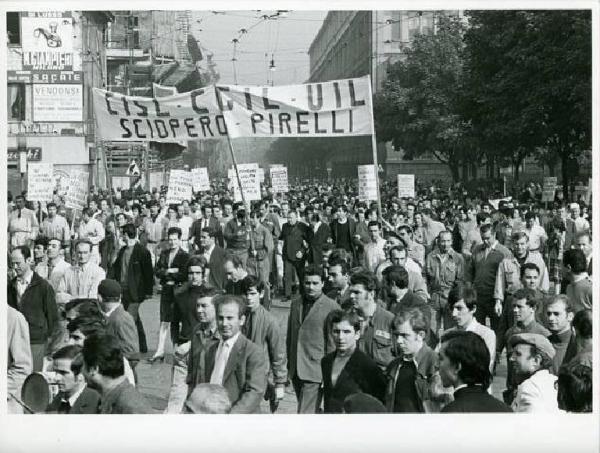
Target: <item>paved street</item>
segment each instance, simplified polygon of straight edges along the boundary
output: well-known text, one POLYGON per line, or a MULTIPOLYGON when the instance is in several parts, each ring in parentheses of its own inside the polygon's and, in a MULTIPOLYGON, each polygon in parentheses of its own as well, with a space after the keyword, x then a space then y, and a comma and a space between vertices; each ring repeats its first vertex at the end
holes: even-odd
MULTIPOLYGON (((166 349, 167 356, 164 363, 151 364, 146 361, 141 361, 137 369, 139 381, 138 388, 149 400, 154 408, 162 411, 166 408, 171 380, 172 360, 172 346, 169 340, 166 349)), ((159 296, 157 295, 143 303, 140 310, 141 315, 147 335, 149 351, 146 357, 151 357, 157 346, 159 326, 159 296)), ((279 299, 275 299, 272 305, 271 311, 279 322, 285 336, 289 307, 282 303, 279 299)), ((504 388, 504 383, 506 375, 506 360, 503 354, 492 388, 494 396, 501 399, 501 392, 504 388)), ((286 413, 290 414, 296 412, 296 399, 291 385, 287 388, 285 398, 280 404, 277 413, 286 413)), ((269 404, 263 401, 261 408, 263 413, 269 413, 269 404)))

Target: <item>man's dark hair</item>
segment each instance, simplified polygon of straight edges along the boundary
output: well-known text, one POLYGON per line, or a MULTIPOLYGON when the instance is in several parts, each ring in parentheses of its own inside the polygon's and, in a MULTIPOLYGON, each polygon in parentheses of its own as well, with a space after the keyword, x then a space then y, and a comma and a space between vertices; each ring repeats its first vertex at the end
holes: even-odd
POLYGON ((25 260, 29 259, 32 255, 31 253, 31 249, 29 247, 25 246, 18 246, 14 248, 13 251, 17 250, 21 252, 22 255, 25 260))
POLYGON ((229 252, 225 255, 225 257, 223 263, 230 262, 232 263, 235 268, 243 268, 244 264, 242 259, 239 255, 229 252))
POLYGON ((520 276, 521 280, 523 278, 525 274, 525 270, 529 269, 532 270, 536 270, 539 276, 540 274, 540 270, 538 266, 534 263, 527 262, 522 265, 520 269, 520 276))
POLYGON ((593 373, 592 368, 583 364, 576 364, 578 365, 561 367, 559 371, 557 383, 558 385, 558 392, 557 397, 559 408, 568 412, 592 412, 593 408, 592 402, 593 398, 593 373))
POLYGON ((206 233, 210 236, 208 237, 215 238, 217 233, 217 232, 214 228, 210 227, 205 227, 203 228, 202 228, 201 232, 206 233))
POLYGON ((349 266, 353 259, 352 254, 345 249, 341 248, 334 248, 329 258, 330 263, 331 261, 342 260, 347 262, 349 266))
POLYGON ((131 224, 132 223, 128 223, 121 227, 122 233, 130 239, 135 239, 137 231, 135 225, 131 224))
POLYGON ((39 236, 35 239, 34 244, 34 246, 41 245, 44 249, 45 250, 48 248, 49 238, 45 236, 39 236))
POLYGON ((376 226, 379 230, 380 229, 380 225, 378 221, 369 221, 368 226, 368 228, 376 226))
POLYGON ((492 231, 493 225, 491 224, 483 224, 479 226, 480 230, 480 234, 485 233, 489 231, 492 231))
POLYGON ((167 237, 168 237, 174 234, 177 234, 178 238, 180 239, 182 235, 182 231, 180 228, 176 227, 170 227, 167 231, 167 237))
MULTIPOLYGON (((65 304, 65 312, 67 312, 75 308, 79 309, 82 308, 83 304, 85 303, 92 304, 96 304, 97 307, 97 299, 85 298, 76 298, 71 300, 65 304)), ((98 310, 99 312, 99 307, 98 310)))
POLYGON ((477 302, 477 293, 474 287, 465 284, 461 282, 456 282, 450 291, 448 297, 448 307, 451 311, 453 307, 458 301, 463 300, 465 304, 469 311, 471 311, 476 308, 477 302))
POLYGON ((527 305, 531 308, 535 310, 538 304, 538 300, 535 291, 531 289, 527 288, 521 288, 516 291, 513 295, 513 300, 518 300, 525 299, 527 305))
POLYGON ((124 375, 124 363, 120 340, 110 334, 105 333, 103 334, 96 334, 86 337, 83 349, 83 357, 87 368, 97 367, 100 375, 112 378, 117 378, 124 375))
POLYGON ((207 261, 204 255, 192 255, 189 259, 186 265, 186 267, 189 272, 190 267, 195 266, 199 266, 205 268, 207 265, 207 261))
POLYGON ((242 294, 246 294, 253 286, 260 294, 265 288, 265 282, 252 275, 248 275, 241 280, 241 288, 242 294))
POLYGON ((582 273, 587 271, 587 261, 585 255, 583 251, 579 249, 570 249, 564 252, 564 258, 563 262, 565 266, 570 266, 573 273, 582 273))
POLYGON ((352 273, 350 277, 350 283, 353 285, 362 285, 366 291, 376 291, 377 287, 377 280, 375 276, 372 272, 366 271, 360 271, 352 273))
POLYGON ((304 277, 313 276, 319 276, 319 277, 323 282, 322 267, 315 264, 309 264, 306 268, 305 270, 304 277))
POLYGON ((342 275, 347 275, 350 271, 350 267, 349 263, 345 260, 341 259, 339 257, 332 260, 331 257, 328 262, 328 267, 330 268, 334 266, 340 266, 342 275))
POLYGON ((338 309, 331 312, 328 316, 328 322, 330 327, 332 328, 334 323, 339 323, 343 321, 347 321, 354 329, 355 332, 360 332, 361 328, 361 320, 357 313, 352 310, 342 310, 338 309))
POLYGON ((492 377, 489 369, 490 357, 490 353, 483 339, 478 335, 469 331, 456 331, 450 331, 443 335, 441 341, 446 344, 443 352, 453 364, 460 364, 460 369, 458 375, 462 382, 468 385, 481 385, 484 391, 488 389, 492 377))
POLYGON ((573 318, 572 325, 575 330, 577 338, 579 338, 587 340, 591 340, 593 335, 593 327, 592 310, 588 309, 584 309, 577 312, 573 318))
POLYGON ((93 247, 93 246, 92 242, 88 239, 80 239, 76 241, 74 249, 77 250, 81 244, 86 245, 89 247, 90 251, 92 251, 93 247))
POLYGON ((408 225, 405 224, 398 227, 397 230, 398 232, 405 231, 410 235, 412 235, 412 228, 408 225))
POLYGON ((82 348, 77 345, 68 345, 61 348, 55 352, 52 356, 52 360, 67 359, 72 360, 71 367, 71 371, 76 375, 80 374, 83 363, 82 348))
POLYGON ((404 267, 397 265, 393 265, 384 269, 382 273, 384 280, 389 284, 393 284, 400 289, 408 288, 409 277, 408 276, 408 271, 404 267))

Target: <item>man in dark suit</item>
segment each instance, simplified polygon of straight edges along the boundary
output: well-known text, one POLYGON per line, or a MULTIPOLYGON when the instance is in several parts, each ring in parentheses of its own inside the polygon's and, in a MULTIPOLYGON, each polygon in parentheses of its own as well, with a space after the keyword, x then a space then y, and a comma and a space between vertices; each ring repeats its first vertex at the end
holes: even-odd
POLYGON ((360 240, 360 236, 356 231, 356 224, 355 220, 348 216, 348 208, 344 205, 340 205, 336 212, 337 218, 330 223, 331 235, 335 248, 342 248, 351 253, 356 263, 358 247, 361 243, 360 240))
POLYGON ((441 412, 446 413, 460 412, 467 413, 494 412, 512 412, 511 408, 491 395, 487 391, 492 378, 489 368, 490 358, 490 353, 483 339, 475 333, 468 331, 452 331, 445 334, 442 338, 442 343, 439 355, 439 371, 443 386, 458 388, 454 393, 454 401, 445 406, 441 412))
POLYGON ((211 215, 210 216, 211 208, 208 207, 204 209, 204 216, 194 221, 190 229, 190 243, 194 249, 198 250, 202 249, 202 232, 209 228, 214 232, 213 237, 220 248, 224 246, 223 230, 221 224, 218 219, 211 215))
POLYGON ((334 346, 327 323, 327 318, 331 311, 340 308, 335 302, 323 294, 322 290, 323 286, 322 274, 319 268, 315 266, 308 266, 304 275, 304 294, 295 298, 292 302, 288 319, 286 342, 286 348, 288 360, 288 375, 292 381, 298 402, 298 413, 316 413, 320 405, 322 374, 320 363, 324 355, 334 350, 334 346))
POLYGON ((25 246, 18 246, 10 254, 11 265, 16 275, 7 285, 7 295, 8 305, 21 312, 27 321, 29 328, 30 344, 33 363, 33 371, 41 371, 43 366, 43 359, 46 353, 48 344, 59 325, 58 320, 58 310, 55 299, 55 292, 49 283, 32 270, 33 260, 30 249, 25 246))
POLYGON ((144 328, 139 313, 139 306, 144 300, 152 295, 154 282, 152 260, 150 252, 138 242, 136 227, 132 224, 126 224, 122 228, 124 238, 128 244, 121 248, 108 277, 121 284, 123 308, 133 317, 138 331, 139 351, 143 353, 147 352, 147 346, 144 328))
POLYGON ((139 362, 139 339, 134 319, 124 308, 121 302, 121 296, 122 290, 121 286, 117 281, 110 279, 105 279, 100 284, 98 288, 98 299, 101 308, 106 318, 106 332, 111 334, 118 338, 121 342, 123 354, 133 367, 139 362))
POLYGON ((125 374, 124 359, 121 349, 120 340, 109 334, 104 333, 90 335, 85 339, 83 347, 83 373, 89 385, 100 390, 102 400, 99 413, 104 414, 152 414, 156 412, 142 395, 129 383, 125 374))
POLYGON ((357 342, 360 337, 361 325, 361 320, 356 313, 337 310, 332 312, 329 320, 336 350, 323 358, 321 364, 323 380, 324 408, 324 413, 343 413, 343 406, 345 398, 350 395, 359 392, 371 395, 383 402, 386 385, 385 376, 376 363, 368 356, 357 348, 357 342))
POLYGON ((222 290, 227 282, 227 277, 224 268, 226 253, 222 247, 216 243, 216 230, 210 227, 203 229, 200 233, 200 244, 199 253, 204 256, 208 264, 208 269, 209 271, 207 284, 212 287, 222 290))
POLYGON ((204 382, 221 385, 226 389, 232 403, 231 413, 260 413, 260 402, 266 389, 267 379, 267 363, 263 352, 260 347, 248 340, 241 332, 241 328, 245 320, 245 305, 242 299, 236 296, 224 295, 215 297, 217 320, 217 327, 222 340, 211 343, 205 351, 203 372, 204 382))
POLYGON ((310 244, 310 263, 317 265, 322 265, 323 261, 323 246, 331 240, 331 231, 329 225, 321 221, 320 214, 316 213, 311 215, 310 222, 313 232, 310 244))
POLYGON ((100 400, 100 395, 97 391, 86 386, 85 378, 81 372, 83 364, 83 358, 81 354, 82 348, 77 345, 69 345, 60 349, 52 355, 53 360, 52 371, 58 375, 59 379, 59 392, 52 401, 46 411, 48 413, 71 414, 95 414, 99 412, 100 400))
POLYGON ((174 290, 187 280, 187 264, 190 256, 181 247, 181 240, 182 232, 180 228, 176 227, 172 227, 167 230, 168 245, 168 249, 161 252, 156 266, 155 273, 160 280, 161 286, 160 309, 160 323, 159 337, 157 349, 150 361, 160 360, 164 360, 164 350, 167 336, 170 329, 172 338, 178 338, 179 319, 180 315, 176 312, 174 300, 174 290))
POLYGON ((309 226, 299 221, 297 212, 291 209, 288 215, 288 222, 284 224, 282 230, 280 238, 283 242, 282 254, 284 265, 284 290, 286 298, 290 298, 292 294, 292 282, 295 271, 300 287, 300 293, 303 293, 302 283, 304 279, 304 269, 307 256, 307 249, 312 234, 309 226))

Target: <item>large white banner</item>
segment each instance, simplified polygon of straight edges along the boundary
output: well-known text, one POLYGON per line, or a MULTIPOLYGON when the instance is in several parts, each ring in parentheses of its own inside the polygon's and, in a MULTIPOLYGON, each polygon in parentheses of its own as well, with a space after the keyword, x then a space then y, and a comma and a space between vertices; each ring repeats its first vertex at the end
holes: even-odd
POLYGON ((68 191, 65 197, 65 207, 74 209, 81 210, 87 205, 87 197, 89 190, 88 180, 89 176, 87 172, 76 170, 71 170, 68 191))
POLYGON ((192 175, 190 172, 183 170, 170 170, 169 179, 166 201, 167 204, 179 204, 186 200, 190 200, 192 197, 192 175))
POLYGON ((270 176, 273 193, 286 193, 289 191, 287 167, 278 165, 279 166, 270 166, 270 176))
POLYGON ((151 98, 127 96, 94 88, 93 95, 98 137, 103 140, 176 142, 182 140, 197 140, 229 137, 326 137, 368 135, 372 134, 372 103, 370 94, 370 77, 357 78, 301 85, 275 86, 211 86, 167 97, 151 98))
POLYGON ((407 175, 397 174, 398 188, 398 197, 401 198, 405 197, 410 198, 415 198, 415 185, 414 174, 407 175))
POLYGON ((29 163, 27 170, 28 185, 27 186, 27 199, 33 201, 44 201, 48 202, 52 200, 53 191, 55 187, 55 181, 52 163, 29 163))
POLYGON ((358 165, 358 177, 359 201, 377 201, 377 182, 374 165, 358 165))
POLYGON ((35 84, 32 86, 33 94, 33 120, 40 122, 78 122, 83 121, 83 85, 69 84, 35 84))
MULTIPOLYGON (((237 164, 240 179, 245 201, 256 201, 261 200, 261 194, 259 174, 259 168, 257 163, 252 163, 248 164, 237 164)), ((239 187, 237 176, 234 168, 228 169, 228 177, 231 185, 234 191, 234 200, 237 202, 241 202, 242 198, 239 187)))
POLYGON ((211 190, 209 177, 208 172, 206 167, 202 167, 200 168, 195 168, 191 170, 192 178, 192 183, 194 192, 207 191, 211 190))

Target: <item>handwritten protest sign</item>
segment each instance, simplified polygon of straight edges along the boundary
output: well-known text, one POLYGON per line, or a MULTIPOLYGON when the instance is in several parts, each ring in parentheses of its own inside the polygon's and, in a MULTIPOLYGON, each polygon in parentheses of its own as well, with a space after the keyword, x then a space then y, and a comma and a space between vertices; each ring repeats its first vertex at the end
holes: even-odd
POLYGON ((287 167, 283 166, 270 166, 270 174, 272 189, 273 193, 286 193, 289 191, 288 180, 288 176, 287 167))
POLYGON ((191 170, 192 178, 192 186, 194 192, 204 191, 208 191, 211 189, 210 184, 207 168, 205 166, 200 168, 195 168, 191 170))
POLYGON ((53 163, 29 163, 27 173, 28 182, 27 189, 27 199, 33 201, 44 201, 48 202, 52 200, 53 191, 55 187, 55 180, 53 172, 53 163))
POLYGON ((544 202, 550 202, 554 201, 557 184, 557 177, 544 177, 543 180, 542 196, 541 201, 544 202))
POLYGON ((359 200, 364 201, 368 201, 377 200, 377 183, 374 165, 358 165, 358 178, 359 200))
POLYGON ((87 205, 87 197, 89 190, 88 180, 89 176, 86 171, 72 170, 70 174, 69 186, 68 191, 65 197, 65 206, 72 209, 81 210, 87 205))
POLYGON ((190 200, 192 197, 192 173, 184 170, 171 170, 170 173, 166 201, 167 204, 179 204, 186 200, 190 200))
POLYGON ((398 197, 400 198, 404 197, 413 198, 415 197, 415 186, 414 175, 402 175, 397 175, 398 185, 398 197))
MULTIPOLYGON (((260 181, 258 171, 259 167, 255 162, 250 164, 238 164, 238 169, 245 200, 248 201, 256 201, 261 199, 260 181)), ((228 174, 229 180, 234 191, 234 200, 237 202, 241 202, 242 198, 236 174, 234 169, 229 169, 228 174)))

